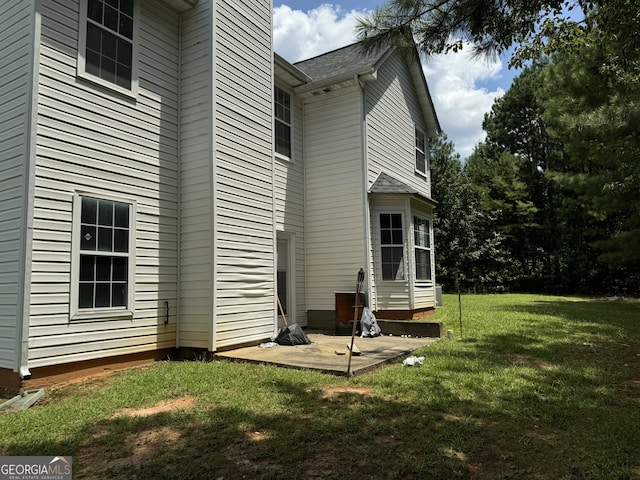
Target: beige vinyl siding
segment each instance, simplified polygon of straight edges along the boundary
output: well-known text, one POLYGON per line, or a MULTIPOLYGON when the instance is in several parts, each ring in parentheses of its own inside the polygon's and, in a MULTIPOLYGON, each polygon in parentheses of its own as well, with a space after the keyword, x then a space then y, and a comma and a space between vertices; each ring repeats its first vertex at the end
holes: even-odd
POLYGON ((76 78, 76 69, 79 2, 42 1, 42 29, 34 215, 31 308, 29 339, 29 365, 33 367, 112 356, 175 346, 177 278, 178 153, 177 149, 178 61, 178 14, 161 2, 142 1, 140 6, 139 91, 136 99, 129 99, 111 91, 76 78), (135 248, 135 302, 133 319, 109 320, 98 317, 81 321, 70 320, 71 267, 74 260, 71 251, 73 193, 82 191, 135 201, 137 206, 135 248), (170 322, 164 325, 165 301, 169 302, 170 322))
POLYGON ((181 28, 182 35, 181 104, 181 136, 180 140, 181 166, 180 235, 180 316, 178 346, 213 349, 213 254, 214 236, 212 202, 213 195, 212 182, 213 169, 212 150, 212 78, 213 60, 211 55, 212 43, 212 26, 213 8, 210 2, 198 2, 195 7, 183 14, 181 28))
POLYGON ((28 176, 30 132, 30 100, 32 89, 32 69, 30 63, 33 57, 33 43, 35 11, 31 1, 2 1, 0 5, 0 98, 0 230, 2 237, 0 244, 0 368, 18 370, 20 358, 19 351, 23 317, 22 304, 22 292, 25 280, 24 259, 26 242, 24 238, 28 189, 28 176))
POLYGON ((273 202, 272 97, 271 5, 268 0, 246 2, 218 2, 215 18, 215 127, 215 172, 214 176, 216 240, 215 301, 215 339, 217 348, 260 340, 270 337, 275 331, 274 210, 273 202))
POLYGON ((307 310, 333 310, 335 305, 335 291, 354 291, 359 268, 364 267, 365 256, 363 188, 362 175, 361 94, 357 86, 310 98, 305 105, 304 135, 305 167, 305 231, 307 282, 307 310))
POLYGON ((304 167, 302 122, 303 118, 301 101, 292 94, 292 114, 293 118, 292 127, 293 131, 292 138, 293 155, 291 160, 276 159, 275 166, 276 229, 280 232, 285 232, 294 236, 295 248, 294 256, 295 260, 294 282, 295 296, 295 308, 296 318, 292 320, 301 325, 306 325, 305 283, 304 206, 304 167))
MULTIPOLYGON (((368 83, 365 88, 367 143, 367 178, 369 187, 375 182, 380 172, 384 172, 410 186, 426 196, 430 196, 429 174, 426 178, 415 172, 415 127, 427 132, 427 125, 422 112, 412 77, 406 61, 395 51, 380 67, 376 81, 368 83)), ((432 219, 431 208, 420 203, 420 209, 412 211, 407 199, 392 199, 378 196, 371 220, 373 240, 371 244, 375 278, 371 291, 373 307, 377 310, 403 310, 433 307, 435 295, 433 282, 416 282, 414 276, 412 231, 410 227, 414 213, 432 219), (403 215, 405 231, 405 252, 406 280, 393 282, 381 281, 380 258, 380 244, 377 214, 382 209, 389 212, 395 209, 403 215)), ((432 268, 434 260, 432 248, 432 268)))
POLYGON ((367 117, 367 126, 368 188, 372 185, 381 171, 415 188, 426 196, 430 196, 430 187, 426 178, 415 173, 415 160, 414 125, 426 133, 426 125, 407 64, 398 53, 394 52, 380 67, 376 81, 370 82, 365 86, 365 97, 367 117))

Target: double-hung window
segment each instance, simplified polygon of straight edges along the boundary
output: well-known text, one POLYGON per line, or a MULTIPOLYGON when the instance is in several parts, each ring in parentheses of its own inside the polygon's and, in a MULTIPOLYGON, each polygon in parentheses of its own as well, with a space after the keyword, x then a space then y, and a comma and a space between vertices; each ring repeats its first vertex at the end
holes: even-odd
POLYGON ((415 127, 415 171, 422 175, 426 177, 428 164, 427 150, 426 135, 422 131, 415 127))
POLYGON ((415 272, 416 280, 431 280, 431 252, 430 229, 430 225, 428 220, 420 217, 414 216, 414 242, 415 264, 415 272))
POLYGON ((291 95, 279 87, 274 87, 275 133, 275 152, 290 159, 292 155, 292 145, 291 134, 292 130, 291 121, 291 95))
POLYGON ((135 42, 135 7, 134 0, 81 0, 81 15, 78 71, 81 76, 128 93, 135 92, 136 81, 134 64, 135 42))
POLYGON ((80 212, 75 219, 74 234, 77 238, 73 242, 80 247, 74 249, 76 266, 72 280, 74 290, 72 312, 82 314, 98 309, 102 312, 120 313, 132 310, 133 294, 132 258, 133 216, 133 204, 89 196, 79 196, 76 205, 80 212))
POLYGON ((396 213, 381 213, 379 218, 380 222, 382 280, 402 280, 405 278, 404 269, 404 247, 402 214, 396 213))

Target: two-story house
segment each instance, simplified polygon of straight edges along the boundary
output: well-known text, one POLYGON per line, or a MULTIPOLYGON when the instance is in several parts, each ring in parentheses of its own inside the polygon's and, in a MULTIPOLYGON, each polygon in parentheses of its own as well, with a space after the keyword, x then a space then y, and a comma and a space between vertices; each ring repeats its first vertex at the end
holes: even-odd
POLYGON ((440 130, 420 65, 392 50, 366 56, 354 45, 293 65, 272 52, 271 2, 204 0, 17 0, 0 11, 0 335, 0 384, 13 389, 24 379, 101 362, 110 363, 164 356, 168 350, 185 347, 212 351, 262 341, 279 329, 278 296, 289 317, 303 325, 333 319, 335 291, 352 290, 358 268, 366 269, 365 293, 369 305, 379 316, 412 317, 434 307, 434 266, 428 142, 440 130))

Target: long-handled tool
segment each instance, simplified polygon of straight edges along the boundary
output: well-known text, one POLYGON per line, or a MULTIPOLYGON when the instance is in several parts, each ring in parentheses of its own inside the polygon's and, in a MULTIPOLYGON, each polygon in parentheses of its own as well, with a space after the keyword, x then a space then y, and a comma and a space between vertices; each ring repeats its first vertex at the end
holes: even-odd
POLYGON ((357 324, 360 304, 360 292, 361 292, 365 274, 363 268, 360 268, 357 276, 356 295, 355 300, 351 342, 349 349, 348 365, 347 370, 347 375, 352 377, 351 366, 351 360, 354 348, 354 341, 356 329, 357 324))

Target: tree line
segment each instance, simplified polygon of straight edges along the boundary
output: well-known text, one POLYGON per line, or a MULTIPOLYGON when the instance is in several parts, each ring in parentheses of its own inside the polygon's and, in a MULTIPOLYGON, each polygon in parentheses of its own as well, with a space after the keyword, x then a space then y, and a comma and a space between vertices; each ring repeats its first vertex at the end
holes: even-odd
POLYGON ((391 0, 360 22, 360 34, 368 50, 392 43, 402 49, 414 40, 422 54, 439 53, 463 48, 464 42, 473 42, 477 54, 497 53, 516 45, 511 64, 525 67, 502 98, 497 99, 482 123, 487 137, 463 163, 446 135, 434 140, 431 153, 433 195, 439 202, 435 220, 437 273, 441 282, 451 290, 459 282, 462 289, 480 291, 535 291, 640 296, 640 30, 640 4, 634 0, 565 1, 531 0, 391 0))

